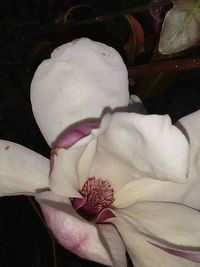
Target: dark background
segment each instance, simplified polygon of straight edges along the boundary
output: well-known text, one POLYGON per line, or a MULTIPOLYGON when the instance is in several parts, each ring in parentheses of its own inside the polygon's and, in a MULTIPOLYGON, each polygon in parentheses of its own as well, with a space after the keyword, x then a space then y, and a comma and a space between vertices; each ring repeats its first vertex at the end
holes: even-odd
MULTIPOLYGON (((59 45, 82 36, 86 36, 114 47, 122 54, 126 64, 126 59, 122 47, 130 29, 126 21, 120 17, 112 21, 67 27, 63 23, 63 16, 72 4, 80 3, 80 1, 32 0, 0 0, 0 138, 12 141, 23 145, 48 157, 49 153, 49 148, 45 142, 37 126, 32 113, 29 95, 30 83, 35 69, 43 59, 49 57, 51 51, 59 45)), ((54 267, 52 240, 29 198, 23 197, 0 198, 0 267, 54 267)), ((174 121, 185 115, 197 110, 200 106, 199 79, 199 70, 179 73, 166 91, 162 92, 162 83, 160 86, 161 94, 153 93, 146 97, 140 89, 140 82, 136 80, 134 89, 143 99, 149 113, 168 113, 174 121)), ((72 21, 87 19, 98 15, 107 14, 128 8, 138 4, 146 3, 149 1, 123 1, 111 0, 109 1, 82 1, 83 3, 94 7, 76 11, 73 15, 72 21)), ((65 250, 55 242, 57 267, 90 266, 103 266, 83 260, 65 250)), ((149 31, 147 25, 148 15, 141 13, 138 17, 144 24, 146 36, 149 31)), ((138 58, 136 64, 148 63, 149 56, 138 58)))

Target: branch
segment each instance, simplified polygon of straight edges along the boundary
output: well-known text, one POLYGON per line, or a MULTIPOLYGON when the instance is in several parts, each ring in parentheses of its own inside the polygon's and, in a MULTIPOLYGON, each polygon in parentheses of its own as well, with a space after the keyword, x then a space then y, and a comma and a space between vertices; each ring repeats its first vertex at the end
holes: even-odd
POLYGON ((138 66, 136 66, 128 68, 129 77, 132 78, 142 76, 144 76, 162 73, 165 72, 170 72, 195 69, 200 69, 200 58, 195 58, 197 59, 182 59, 168 60, 161 62, 156 62, 138 66))
POLYGON ((121 17, 128 14, 142 13, 148 11, 149 9, 168 6, 168 5, 172 4, 171 0, 165 0, 161 3, 155 3, 151 2, 140 6, 134 7, 116 12, 108 15, 103 15, 92 18, 87 19, 78 21, 68 22, 63 25, 50 25, 49 28, 45 28, 43 29, 47 31, 56 30, 61 30, 61 29, 65 30, 69 28, 76 27, 81 25, 85 25, 99 23, 106 21, 110 21, 119 17, 121 17))

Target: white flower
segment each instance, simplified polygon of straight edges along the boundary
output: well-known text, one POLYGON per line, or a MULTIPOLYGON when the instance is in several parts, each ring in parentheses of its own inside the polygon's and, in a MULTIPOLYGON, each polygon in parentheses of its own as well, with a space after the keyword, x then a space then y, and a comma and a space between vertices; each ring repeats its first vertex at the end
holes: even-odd
MULTIPOLYGON (((106 265, 123 267, 127 266, 125 250, 127 250, 135 267, 176 267, 200 267, 200 214, 196 209, 200 209, 200 185, 199 181, 200 149, 199 135, 200 131, 200 113, 196 112, 182 119, 174 127, 168 116, 148 115, 125 112, 129 101, 127 71, 121 58, 115 50, 105 45, 83 38, 57 48, 53 53, 51 59, 44 61, 37 70, 31 86, 31 99, 36 120, 46 140, 52 148, 51 161, 19 145, 6 141, 0 141, 0 195, 34 194, 39 203, 48 225, 59 242, 66 248, 80 256, 106 265)), ((137 106, 142 104, 137 102, 137 106)))

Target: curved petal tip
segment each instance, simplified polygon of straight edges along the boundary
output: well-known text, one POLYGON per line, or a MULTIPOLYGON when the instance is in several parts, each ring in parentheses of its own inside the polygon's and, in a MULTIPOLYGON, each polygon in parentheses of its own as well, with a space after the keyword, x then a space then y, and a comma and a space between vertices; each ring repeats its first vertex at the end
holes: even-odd
POLYGON ((198 250, 184 250, 180 248, 178 249, 167 247, 165 247, 160 245, 154 244, 156 243, 148 242, 152 245, 170 254, 178 257, 187 259, 194 262, 200 263, 200 250, 196 251, 198 250))

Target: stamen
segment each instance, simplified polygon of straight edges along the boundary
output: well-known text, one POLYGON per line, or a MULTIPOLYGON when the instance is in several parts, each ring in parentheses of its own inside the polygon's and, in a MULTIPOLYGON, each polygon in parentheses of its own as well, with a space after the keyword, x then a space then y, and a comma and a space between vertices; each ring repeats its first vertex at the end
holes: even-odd
POLYGON ((82 206, 79 211, 84 217, 88 217, 96 216, 104 209, 108 207, 113 203, 114 199, 114 191, 109 182, 101 179, 96 180, 95 177, 92 177, 87 180, 83 187, 81 191, 81 195, 85 198, 85 202, 82 206))

